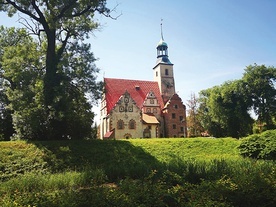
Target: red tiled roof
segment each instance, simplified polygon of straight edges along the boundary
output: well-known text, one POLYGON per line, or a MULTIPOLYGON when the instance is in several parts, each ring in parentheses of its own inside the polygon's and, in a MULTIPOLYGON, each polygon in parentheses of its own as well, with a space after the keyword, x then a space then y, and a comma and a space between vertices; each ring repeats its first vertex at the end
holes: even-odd
POLYGON ((113 136, 114 132, 114 130, 106 132, 106 134, 104 136, 105 139, 111 138, 113 136))
POLYGON ((127 90, 130 95, 132 99, 136 102, 137 106, 141 109, 144 101, 149 91, 153 91, 161 107, 161 110, 164 106, 164 105, 160 92, 158 84, 158 82, 152 81, 133 80, 123 79, 108 78, 104 78, 105 90, 105 94, 107 106, 107 113, 109 114, 111 109, 113 108, 120 97, 122 95, 126 92, 127 90))

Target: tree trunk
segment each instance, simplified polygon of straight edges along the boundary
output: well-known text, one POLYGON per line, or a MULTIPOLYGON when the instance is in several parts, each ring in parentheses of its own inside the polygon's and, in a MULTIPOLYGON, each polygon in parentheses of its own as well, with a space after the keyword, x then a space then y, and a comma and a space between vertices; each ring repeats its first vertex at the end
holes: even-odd
POLYGON ((55 29, 51 29, 46 33, 48 42, 47 40, 48 46, 47 44, 46 64, 46 73, 44 79, 44 93, 45 103, 46 107, 52 105, 56 95, 56 91, 58 84, 59 86, 59 81, 57 77, 57 61, 55 48, 56 48, 56 33, 55 29))

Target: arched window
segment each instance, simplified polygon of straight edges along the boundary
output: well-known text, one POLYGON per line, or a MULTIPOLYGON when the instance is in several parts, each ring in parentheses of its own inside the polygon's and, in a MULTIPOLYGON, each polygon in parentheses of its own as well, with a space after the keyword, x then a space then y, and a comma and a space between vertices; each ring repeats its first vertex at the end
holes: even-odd
POLYGON ((136 123, 132 118, 129 122, 129 129, 135 129, 136 127, 136 123))
POLYGON ((123 120, 119 120, 117 123, 117 129, 124 129, 124 124, 123 120))

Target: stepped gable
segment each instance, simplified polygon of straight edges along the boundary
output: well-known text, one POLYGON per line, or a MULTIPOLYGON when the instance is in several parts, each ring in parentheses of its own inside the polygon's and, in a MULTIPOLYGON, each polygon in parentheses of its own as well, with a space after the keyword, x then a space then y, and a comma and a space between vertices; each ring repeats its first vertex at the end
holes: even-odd
POLYGON ((162 109, 164 105, 160 92, 158 84, 158 82, 152 81, 132 80, 126 79, 108 78, 104 78, 105 88, 105 95, 107 106, 107 113, 109 114, 112 109, 123 93, 124 95, 125 91, 127 91, 140 109, 142 109, 143 104, 146 97, 149 92, 152 91, 155 95, 162 109))

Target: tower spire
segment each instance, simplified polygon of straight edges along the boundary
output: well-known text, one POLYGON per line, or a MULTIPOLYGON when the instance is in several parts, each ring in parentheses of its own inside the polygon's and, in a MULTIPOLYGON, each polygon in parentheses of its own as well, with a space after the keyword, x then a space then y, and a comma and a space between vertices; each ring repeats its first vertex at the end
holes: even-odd
POLYGON ((163 19, 161 17, 161 25, 160 23, 161 29, 161 39, 164 40, 163 36, 163 32, 162 25, 163 19))

